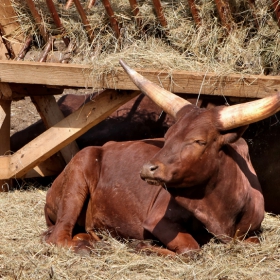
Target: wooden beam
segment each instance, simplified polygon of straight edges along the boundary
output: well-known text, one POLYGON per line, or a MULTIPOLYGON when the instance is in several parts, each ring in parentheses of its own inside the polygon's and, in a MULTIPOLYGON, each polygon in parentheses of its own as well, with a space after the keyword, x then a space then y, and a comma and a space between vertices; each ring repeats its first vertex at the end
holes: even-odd
POLYGON ((19 24, 17 21, 17 16, 13 8, 10 0, 1 0, 0 3, 0 24, 2 27, 5 34, 5 38, 8 40, 15 54, 19 52, 24 42, 24 38, 23 33, 19 24))
POLYGON ((0 179, 13 178, 21 178, 31 169, 57 152, 84 133, 92 127, 107 117, 120 106, 139 94, 139 91, 126 92, 124 91, 120 92, 113 90, 106 90, 97 96, 93 101, 86 104, 80 109, 70 115, 46 131, 19 150, 14 154, 10 156, 8 162, 5 157, 0 157, 0 179))
MULTIPOLYGON (((261 98, 280 90, 280 76, 248 75, 231 74, 221 78, 214 73, 179 71, 174 70, 171 74, 164 71, 139 69, 139 72, 147 78, 152 81, 163 86, 163 87, 176 93, 185 93, 196 94, 198 93, 212 95, 220 95, 253 98, 261 98)), ((51 86, 87 87, 97 89, 104 88, 133 90, 137 89, 125 72, 120 67, 115 75, 111 74, 105 75, 99 79, 91 73, 91 67, 88 65, 77 65, 69 64, 47 63, 16 61, 0 61, 0 80, 3 82, 32 84, 43 84, 51 86)))
MULTIPOLYGON (((47 129, 53 126, 60 121, 64 119, 64 116, 59 107, 53 95, 48 95, 50 96, 35 96, 31 97, 31 98, 45 125, 46 129, 47 129)), ((79 150, 77 143, 74 141, 69 144, 69 145, 65 147, 60 151, 64 159, 66 164, 69 163, 72 158, 79 150)))

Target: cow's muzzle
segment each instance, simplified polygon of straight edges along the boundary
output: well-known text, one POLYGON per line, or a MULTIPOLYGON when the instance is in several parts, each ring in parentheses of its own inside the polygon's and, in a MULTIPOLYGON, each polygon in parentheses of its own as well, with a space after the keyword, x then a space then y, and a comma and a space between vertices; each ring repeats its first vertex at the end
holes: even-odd
POLYGON ((155 173, 158 169, 159 167, 160 166, 149 163, 145 163, 147 164, 144 164, 140 173, 140 175, 141 179, 145 181, 149 184, 154 185, 162 185, 163 183, 160 179, 155 177, 155 173))

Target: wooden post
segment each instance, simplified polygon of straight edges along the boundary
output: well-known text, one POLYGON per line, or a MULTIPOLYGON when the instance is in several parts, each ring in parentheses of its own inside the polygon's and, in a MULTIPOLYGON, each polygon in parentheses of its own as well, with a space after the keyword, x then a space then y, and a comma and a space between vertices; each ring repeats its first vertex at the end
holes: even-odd
MULTIPOLYGON (((45 125, 46 129, 47 129, 53 126, 60 121, 64 119, 64 116, 58 106, 54 97, 55 96, 49 95, 51 96, 32 96, 31 98, 45 125)), ((72 158, 79 150, 78 146, 75 141, 73 141, 67 146, 60 150, 61 153, 64 159, 66 164, 69 163, 72 158)))

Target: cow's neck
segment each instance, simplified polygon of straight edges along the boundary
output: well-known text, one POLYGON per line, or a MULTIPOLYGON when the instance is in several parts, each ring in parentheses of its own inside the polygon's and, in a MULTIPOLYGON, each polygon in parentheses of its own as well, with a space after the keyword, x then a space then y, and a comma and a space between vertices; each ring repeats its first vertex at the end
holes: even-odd
POLYGON ((221 157, 220 165, 216 172, 208 181, 204 186, 194 186, 190 188, 173 189, 169 189, 172 195, 174 195, 178 203, 191 211, 196 218, 203 223, 207 230, 215 235, 227 235, 232 236, 235 230, 234 225, 236 223, 236 219, 239 213, 244 211, 244 206, 247 202, 249 198, 248 183, 244 177, 240 172, 238 164, 234 161, 232 157, 228 156, 228 153, 224 153, 221 157))

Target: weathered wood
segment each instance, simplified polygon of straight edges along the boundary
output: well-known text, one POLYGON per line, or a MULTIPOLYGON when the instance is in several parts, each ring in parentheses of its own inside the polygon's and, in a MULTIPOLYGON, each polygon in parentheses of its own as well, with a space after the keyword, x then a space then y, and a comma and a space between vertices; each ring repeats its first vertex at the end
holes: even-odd
POLYGON ((0 35, 0 60, 3 60, 7 58, 6 55, 7 57, 7 50, 5 45, 0 35))
POLYGON ((23 32, 21 32, 19 23, 16 21, 17 17, 10 0, 1 0, 0 3, 0 24, 4 30, 5 36, 9 41, 14 52, 14 53, 18 53, 22 47, 22 45, 24 42, 24 37, 23 32))
MULTIPOLYGON (((64 115, 63 114, 59 108, 57 103, 53 95, 49 96, 35 96, 31 97, 31 98, 45 125, 47 129, 53 126, 60 121, 64 119, 64 115)), ((78 146, 75 141, 73 141, 67 146, 60 150, 61 153, 64 159, 66 164, 69 163, 72 158, 79 150, 78 146)))
POLYGON ((57 152, 98 123, 107 117, 120 106, 139 94, 139 91, 125 92, 120 92, 113 90, 106 90, 97 96, 95 100, 86 104, 80 109, 64 119, 55 125, 33 140, 14 154, 8 157, 9 164, 7 167, 7 157, 0 157, 0 179, 13 178, 20 178, 26 174, 31 169, 57 152))
MULTIPOLYGON (((156 83, 162 85, 165 89, 173 91, 175 93, 185 93, 196 94, 200 92, 202 94, 254 98, 261 98, 273 93, 280 91, 280 76, 249 75, 245 76, 234 74, 228 75, 225 77, 220 77, 212 73, 177 71, 172 71, 171 74, 163 71, 139 69, 139 72, 147 78, 156 83)), ((98 80, 95 75, 91 75, 91 67, 86 65, 61 64, 53 63, 44 63, 17 61, 0 61, 0 79, 2 82, 34 84, 43 84, 51 86, 88 87, 93 87, 94 89, 105 88, 133 90, 137 89, 125 72, 121 69, 114 75, 106 75, 98 80)))

